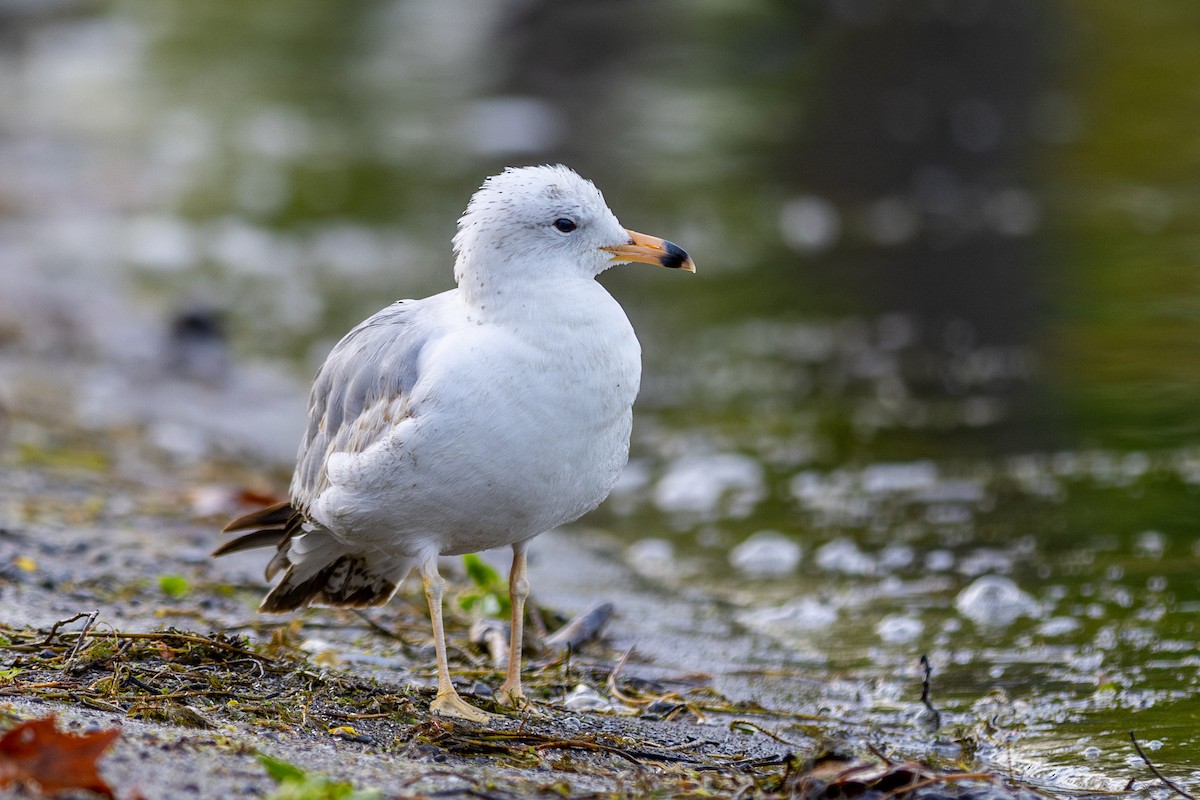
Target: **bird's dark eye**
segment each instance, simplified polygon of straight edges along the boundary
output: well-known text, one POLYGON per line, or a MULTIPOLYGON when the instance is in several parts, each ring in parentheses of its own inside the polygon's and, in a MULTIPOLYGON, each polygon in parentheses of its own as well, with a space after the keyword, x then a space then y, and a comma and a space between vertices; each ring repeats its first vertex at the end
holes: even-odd
POLYGON ((553 223, 553 226, 559 231, 563 233, 569 233, 576 229, 577 225, 573 220, 564 217, 556 219, 553 223))

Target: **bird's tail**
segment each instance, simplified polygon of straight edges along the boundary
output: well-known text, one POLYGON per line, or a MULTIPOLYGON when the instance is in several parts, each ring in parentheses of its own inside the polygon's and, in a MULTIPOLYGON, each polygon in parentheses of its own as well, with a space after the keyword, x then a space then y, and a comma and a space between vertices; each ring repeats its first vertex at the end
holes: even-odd
POLYGON ((225 527, 224 532, 252 531, 226 543, 214 551, 215 556, 271 545, 276 546, 276 553, 267 566, 266 575, 268 581, 282 571, 282 578, 263 600, 259 608, 260 612, 281 613, 312 605, 347 607, 366 607, 383 605, 388 602, 411 567, 411 562, 376 552, 366 552, 343 544, 328 531, 305 520, 303 514, 285 502, 256 511, 234 520, 225 527))

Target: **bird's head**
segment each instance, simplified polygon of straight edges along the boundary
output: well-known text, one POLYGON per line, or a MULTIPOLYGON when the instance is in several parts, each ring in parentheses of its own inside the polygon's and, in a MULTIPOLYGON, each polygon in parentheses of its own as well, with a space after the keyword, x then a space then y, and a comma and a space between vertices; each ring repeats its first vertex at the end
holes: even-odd
POLYGON ((453 243, 456 255, 456 278, 461 286, 473 278, 486 281, 486 276, 475 274, 479 270, 501 270, 513 277, 537 277, 555 272, 590 278, 619 263, 640 262, 695 272, 695 267, 685 251, 670 242, 623 228, 594 184, 563 165, 511 168, 487 179, 472 197, 462 217, 453 243))

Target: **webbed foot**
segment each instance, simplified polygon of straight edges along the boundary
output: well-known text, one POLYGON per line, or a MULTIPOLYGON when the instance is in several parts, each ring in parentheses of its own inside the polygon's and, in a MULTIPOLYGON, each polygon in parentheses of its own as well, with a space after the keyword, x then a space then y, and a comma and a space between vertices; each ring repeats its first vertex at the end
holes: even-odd
POLYGON ((467 703, 457 692, 453 691, 436 696, 430 705, 430 711, 440 716, 465 720, 479 724, 487 724, 494 716, 467 703))

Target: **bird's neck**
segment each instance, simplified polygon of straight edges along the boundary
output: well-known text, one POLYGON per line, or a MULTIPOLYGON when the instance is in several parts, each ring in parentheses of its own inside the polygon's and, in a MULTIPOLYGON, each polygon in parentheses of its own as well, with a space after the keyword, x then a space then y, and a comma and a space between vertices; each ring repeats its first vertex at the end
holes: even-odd
POLYGON ((459 289, 470 319, 478 323, 499 325, 519 334, 525 332, 536 339, 554 335, 554 330, 588 329, 594 317, 607 318, 615 312, 623 314, 615 300, 594 278, 579 276, 543 276, 525 281, 519 279, 459 281, 459 289))
POLYGON ((527 259, 507 259, 495 255, 486 263, 481 263, 480 259, 460 257, 455 269, 455 278, 464 301, 478 320, 491 322, 516 321, 554 316, 557 312, 571 309, 598 292, 607 295, 594 278, 572 270, 570 266, 556 264, 549 260, 527 259))

